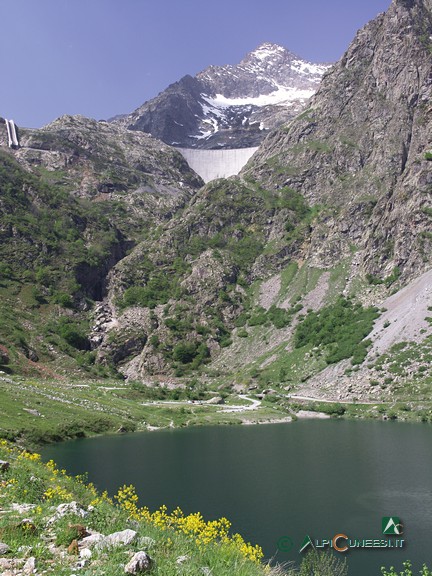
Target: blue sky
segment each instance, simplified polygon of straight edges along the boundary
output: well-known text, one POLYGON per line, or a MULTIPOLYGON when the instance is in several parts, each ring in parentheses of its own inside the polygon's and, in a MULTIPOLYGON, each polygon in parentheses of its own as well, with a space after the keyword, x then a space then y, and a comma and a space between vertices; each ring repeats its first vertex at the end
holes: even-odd
POLYGON ((389 6, 390 0, 222 0, 0 0, 0 65, 3 87, 0 93, 0 116, 14 119, 20 126, 39 127, 64 114, 79 114, 100 119, 131 111, 186 74, 193 75, 210 65, 233 64, 239 62, 245 54, 265 41, 281 44, 307 60, 318 62, 335 61, 342 55, 358 29, 389 6))

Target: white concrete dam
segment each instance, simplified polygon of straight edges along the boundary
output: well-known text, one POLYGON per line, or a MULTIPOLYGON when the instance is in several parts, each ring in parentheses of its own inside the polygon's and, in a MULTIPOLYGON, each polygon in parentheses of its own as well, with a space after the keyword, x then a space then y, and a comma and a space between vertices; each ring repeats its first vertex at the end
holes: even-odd
POLYGON ((238 174, 249 159, 259 147, 249 147, 251 148, 233 149, 207 150, 195 149, 177 148, 184 157, 190 166, 206 183, 217 178, 229 177, 238 174))
POLYGON ((9 120, 5 119, 6 128, 7 130, 8 142, 8 146, 11 148, 15 148, 19 147, 19 144, 17 135, 16 126, 13 120, 9 120))

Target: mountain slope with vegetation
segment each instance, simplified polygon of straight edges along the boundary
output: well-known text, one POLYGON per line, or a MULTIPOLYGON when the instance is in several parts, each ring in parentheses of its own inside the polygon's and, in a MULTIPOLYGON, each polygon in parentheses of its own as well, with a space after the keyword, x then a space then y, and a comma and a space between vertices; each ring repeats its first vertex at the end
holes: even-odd
MULTIPOLYGON (((177 255, 192 266, 192 277, 189 281, 186 266, 169 300, 167 291, 159 290, 164 301, 152 303, 153 325, 146 330, 152 341, 147 340, 143 351, 124 370, 131 377, 142 377, 147 373, 162 373, 178 336, 190 344, 191 354, 172 367, 181 373, 195 352, 200 364, 207 362, 206 353, 200 356, 199 346, 205 342, 216 370, 228 376, 238 364, 247 365, 259 349, 265 367, 274 350, 277 357, 292 345, 296 322, 303 320, 299 308, 315 310, 334 303, 338 294, 354 298, 366 306, 383 302, 388 295, 429 268, 429 189, 431 184, 430 143, 430 49, 427 38, 430 31, 430 6, 421 0, 410 4, 394 1, 389 10, 361 30, 343 58, 327 73, 308 110, 268 137, 238 179, 213 183, 198 194, 185 212, 172 220, 154 244, 145 242, 135 254, 139 260, 143 250, 163 263, 169 251, 171 263, 177 255), (225 337, 211 330, 204 338, 187 318, 189 313, 207 329, 209 321, 202 313, 206 306, 224 323, 225 337), (220 225, 227 212, 231 241, 221 236, 220 225), (204 216, 211 215, 211 227, 202 224, 202 216, 195 211, 205 201, 204 216), (193 303, 184 304, 185 288, 192 289, 193 303), (278 198, 267 208, 256 192, 269 198, 278 198), (217 198, 225 190, 232 190, 220 206, 217 198), (242 270, 233 260, 230 250, 241 257, 242 270), (249 243, 247 255, 241 252, 243 242, 249 243), (173 306, 178 306, 178 318, 172 318, 173 306), (277 327, 270 316, 280 316, 277 327), (162 315, 168 316, 168 329, 162 315)), ((146 306, 145 286, 151 284, 151 267, 139 276, 127 273, 127 267, 137 270, 133 254, 117 266, 112 281, 113 295, 125 292, 128 305, 146 306), (135 287, 127 284, 132 277, 135 287), (138 286, 143 286, 140 299, 138 286)))
MULTIPOLYGON (((270 134, 239 176, 204 185, 175 150, 143 133, 114 124, 66 116, 38 131, 20 130, 21 149, 1 151, 0 183, 2 251, 0 357, 3 369, 13 373, 112 375, 153 385, 251 388, 260 392, 276 389, 281 404, 294 395, 345 401, 427 400, 432 378, 427 362, 431 352, 430 296, 428 282, 431 261, 432 165, 431 117, 432 65, 431 57, 432 11, 430 0, 393 0, 389 10, 361 29, 343 57, 326 75, 306 111, 270 134), (395 329, 393 309, 404 315, 415 294, 417 313, 395 329), (406 340, 407 355, 397 348, 406 340)), ((431 418, 430 405, 424 405, 424 419, 431 418)))
POLYGON ((1 212, 0 279, 2 318, 0 325, 0 342, 4 350, 2 364, 21 371, 44 371, 43 364, 49 364, 64 352, 85 363, 93 362, 89 339, 89 312, 94 302, 102 299, 106 293, 108 272, 148 233, 148 228, 157 226, 185 204, 203 182, 189 168, 179 153, 143 134, 128 133, 109 125, 78 117, 64 117, 40 130, 21 130, 19 150, 0 149, 0 208, 1 212))

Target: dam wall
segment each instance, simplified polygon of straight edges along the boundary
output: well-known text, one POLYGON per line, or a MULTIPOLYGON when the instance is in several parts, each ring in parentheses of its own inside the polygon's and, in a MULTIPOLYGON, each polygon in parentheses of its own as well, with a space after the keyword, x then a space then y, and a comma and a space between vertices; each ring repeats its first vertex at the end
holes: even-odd
POLYGON ((13 148, 18 148, 19 146, 18 132, 14 121, 6 119, 0 117, 0 125, 5 125, 6 129, 5 134, 0 135, 0 145, 7 144, 8 147, 13 148), (6 138, 3 137, 6 136, 6 138))
POLYGON ((190 166, 206 183, 217 178, 224 178, 238 174, 249 159, 258 148, 256 147, 250 147, 252 148, 233 149, 207 150, 183 148, 176 148, 184 157, 190 166))

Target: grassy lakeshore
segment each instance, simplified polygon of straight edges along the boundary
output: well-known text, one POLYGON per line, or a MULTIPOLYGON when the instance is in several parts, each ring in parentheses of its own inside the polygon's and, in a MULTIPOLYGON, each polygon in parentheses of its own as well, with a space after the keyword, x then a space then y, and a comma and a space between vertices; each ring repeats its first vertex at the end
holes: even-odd
POLYGON ((0 409, 0 438, 12 440, 25 447, 34 447, 46 443, 107 433, 155 430, 162 428, 220 424, 227 425, 294 421, 298 418, 320 416, 354 418, 372 418, 407 421, 430 421, 432 410, 432 402, 400 402, 354 403, 292 398, 277 391, 264 395, 250 391, 247 395, 234 394, 230 389, 213 391, 202 387, 198 391, 187 388, 171 390, 116 380, 47 380, 3 376, 0 380, 0 391, 2 398, 0 409))
MULTIPOLYGON (((319 400, 290 396, 279 391, 239 394, 218 388, 218 392, 201 387, 193 390, 186 387, 172 390, 115 380, 44 380, 2 376, 0 387, 3 401, 0 407, 0 474, 0 545, 6 545, 8 551, 0 557, 1 566, 11 569, 11 574, 21 574, 25 568, 37 567, 38 572, 66 576, 78 570, 85 576, 121 576, 135 561, 149 564, 144 571, 154 575, 223 576, 349 576, 347 565, 332 555, 314 551, 303 559, 300 566, 269 566, 264 562, 261 548, 230 532, 230 522, 226 518, 205 520, 198 512, 185 516, 181 510, 170 511, 164 507, 151 511, 139 503, 133 486, 121 486, 114 498, 99 493, 83 478, 72 478, 52 461, 44 465, 39 455, 27 450, 46 443, 99 434, 210 424, 249 424, 291 422, 304 418, 363 418, 411 421, 429 420, 431 405, 398 402, 374 403, 354 403, 319 400), (84 534, 94 535, 108 544, 87 544, 84 534), (113 544, 113 538, 127 538, 127 543, 113 544)), ((383 571, 384 576, 414 576, 407 563, 403 572, 383 571)), ((426 567, 420 576, 431 576, 426 567)))
POLYGON ((167 427, 179 427, 192 425, 257 423, 284 419, 289 416, 289 410, 264 401, 255 410, 248 410, 251 402, 233 394, 222 397, 218 393, 202 392, 192 400, 187 390, 161 390, 137 384, 128 384, 122 381, 67 380, 41 380, 15 377, 0 379, 0 391, 2 398, 0 409, 0 437, 16 441, 23 446, 35 446, 45 443, 106 433, 152 430, 167 427), (215 397, 224 404, 205 403, 215 397))

